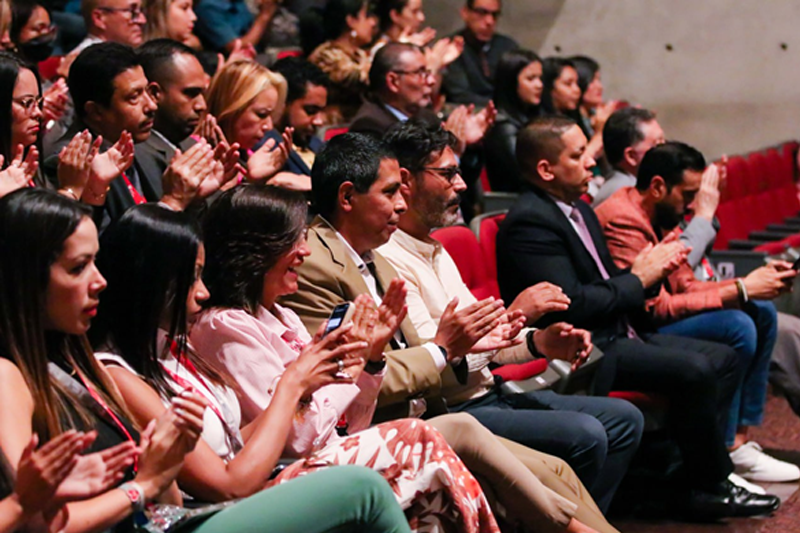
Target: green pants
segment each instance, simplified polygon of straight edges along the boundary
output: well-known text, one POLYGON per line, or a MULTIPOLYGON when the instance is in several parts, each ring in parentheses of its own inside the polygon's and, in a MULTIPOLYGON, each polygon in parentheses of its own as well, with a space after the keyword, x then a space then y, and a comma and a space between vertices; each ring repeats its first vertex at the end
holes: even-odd
POLYGON ((365 467, 355 466, 337 466, 295 479, 262 491, 215 515, 194 529, 193 533, 332 533, 343 532, 380 533, 411 533, 408 523, 387 482, 376 472, 365 467))

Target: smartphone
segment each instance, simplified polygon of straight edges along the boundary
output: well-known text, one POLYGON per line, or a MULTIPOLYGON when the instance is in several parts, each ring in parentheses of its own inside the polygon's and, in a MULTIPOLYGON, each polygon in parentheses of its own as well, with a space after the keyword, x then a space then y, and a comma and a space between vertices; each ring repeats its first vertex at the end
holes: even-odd
POLYGON ((798 271, 796 270, 800 269, 800 257, 798 257, 794 262, 792 266, 792 269, 798 271))
POLYGON ((325 331, 323 336, 325 336, 338 328, 349 320, 350 320, 354 310, 354 305, 349 302, 345 302, 336 306, 331 313, 327 323, 325 331))

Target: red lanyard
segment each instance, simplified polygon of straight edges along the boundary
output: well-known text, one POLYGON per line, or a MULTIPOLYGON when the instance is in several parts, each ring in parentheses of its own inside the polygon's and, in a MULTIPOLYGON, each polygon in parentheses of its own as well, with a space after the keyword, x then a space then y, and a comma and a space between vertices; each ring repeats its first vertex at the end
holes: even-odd
MULTIPOLYGON (((92 398, 102 407, 105 412, 127 438, 130 441, 136 444, 136 442, 125 426, 112 410, 110 408, 92 385, 88 382, 80 371, 76 371, 82 382, 92 398)), ((138 458, 135 456, 133 467, 134 472, 138 472, 138 458)))
POLYGON ((122 176, 134 202, 135 206, 136 205, 142 204, 147 202, 146 198, 137 190, 134 187, 124 172, 123 171, 122 176))
MULTIPOLYGON (((209 398, 200 390, 191 383, 167 368, 162 361, 161 365, 164 371, 181 387, 185 389, 190 388, 204 397, 209 407, 215 414, 226 428, 228 425, 226 419, 215 405, 211 398, 209 398)), ((197 370, 193 363, 187 358, 183 352, 179 351, 175 341, 171 341, 170 346, 170 352, 177 360, 181 364, 213 395, 211 387, 197 370)))

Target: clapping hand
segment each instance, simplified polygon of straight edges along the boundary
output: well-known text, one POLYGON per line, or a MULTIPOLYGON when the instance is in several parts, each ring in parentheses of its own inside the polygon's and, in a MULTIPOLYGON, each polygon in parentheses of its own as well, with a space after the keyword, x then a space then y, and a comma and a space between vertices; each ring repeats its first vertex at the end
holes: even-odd
POLYGON ((557 359, 566 361, 571 363, 574 372, 588 357, 592 350, 591 333, 586 330, 576 328, 570 324, 559 322, 534 332, 534 343, 538 352, 543 355, 549 360, 557 359))
POLYGON ((257 181, 268 180, 279 172, 284 166, 289 157, 290 149, 292 142, 293 128, 287 127, 282 134, 282 141, 276 145, 275 139, 269 139, 257 150, 248 158, 247 167, 248 178, 252 181, 257 181))
MULTIPOLYGON (((133 163, 134 153, 133 138, 127 131, 123 131, 115 144, 106 151, 95 156, 91 163, 91 170, 88 182, 84 191, 84 202, 94 205, 101 205, 105 201, 105 197, 112 181, 129 169, 133 163)), ((102 137, 98 136, 95 142, 102 145, 102 137)))
POLYGON ((43 104, 42 109, 43 117, 43 121, 46 126, 49 121, 57 121, 64 115, 69 98, 69 93, 65 78, 60 78, 43 93, 43 104))
MULTIPOLYGON (((28 185, 34 177, 38 168, 38 151, 35 146, 31 146, 26 156, 24 145, 18 145, 11 163, 4 169, 0 171, 0 197, 28 185)), ((0 166, 1 168, 5 159, 0 154, 0 166)))
POLYGON ((98 137, 93 143, 91 134, 87 129, 75 136, 60 152, 57 173, 60 190, 69 192, 77 200, 81 198, 91 175, 93 159, 97 156, 102 138, 98 137))
POLYGON ((509 309, 501 319, 499 324, 486 335, 475 343, 469 352, 474 353, 479 353, 490 352, 500 350, 523 343, 524 339, 518 335, 525 326, 526 320, 524 313, 519 310, 513 311, 509 309))
POLYGON ((560 287, 548 282, 540 282, 526 289, 515 298, 514 302, 509 306, 509 310, 520 310, 524 315, 526 319, 526 325, 533 325, 543 316, 547 313, 565 311, 567 310, 571 302, 569 298, 560 287))
POLYGON ((214 159, 214 151, 204 138, 183 153, 178 149, 162 177, 164 194, 161 201, 176 211, 181 211, 186 209, 198 195, 202 185, 207 178, 212 179, 212 183, 206 188, 206 192, 217 190, 223 179, 223 166, 221 162, 214 159))

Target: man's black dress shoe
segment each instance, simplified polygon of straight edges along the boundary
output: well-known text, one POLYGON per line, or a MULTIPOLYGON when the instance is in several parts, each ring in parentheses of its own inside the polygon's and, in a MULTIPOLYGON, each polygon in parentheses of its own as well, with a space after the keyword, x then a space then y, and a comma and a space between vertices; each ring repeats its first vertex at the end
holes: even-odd
POLYGON ((683 503, 683 510, 690 518, 698 520, 714 520, 729 517, 745 517, 768 514, 776 510, 780 505, 780 499, 772 495, 758 495, 734 484, 726 479, 712 490, 707 491, 692 489, 683 503))

